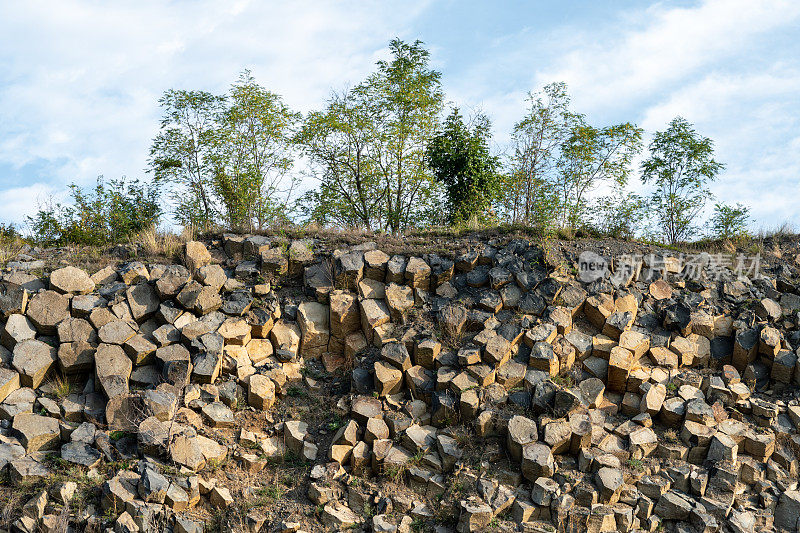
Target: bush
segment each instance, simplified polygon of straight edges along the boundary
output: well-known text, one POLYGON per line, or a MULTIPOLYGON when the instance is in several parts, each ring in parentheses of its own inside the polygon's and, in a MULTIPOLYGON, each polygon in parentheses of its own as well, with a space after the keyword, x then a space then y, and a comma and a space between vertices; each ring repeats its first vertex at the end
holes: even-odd
POLYGON ((742 237, 747 235, 746 227, 749 220, 749 208, 741 203, 732 206, 724 204, 717 203, 714 208, 714 212, 711 218, 711 229, 713 238, 724 239, 733 239, 742 237))
POLYGON ((25 243, 15 225, 11 223, 0 223, 0 263, 6 262, 18 254, 23 248, 25 243))
POLYGON ((612 194, 596 199, 592 215, 592 225, 594 230, 601 235, 625 239, 633 238, 641 227, 647 215, 646 206, 646 201, 638 195, 628 192, 621 188, 615 188, 612 194))
POLYGON ((105 181, 100 175, 93 189, 84 189, 74 184, 70 185, 72 204, 66 205, 49 201, 40 206, 36 214, 27 219, 34 240, 45 245, 63 245, 68 244, 97 245, 128 240, 133 235, 149 227, 157 225, 161 211, 157 201, 157 191, 153 185, 139 182, 138 180, 128 181, 124 178, 105 181))
POLYGON ((0 242, 4 242, 20 240, 22 237, 14 224, 10 223, 0 223, 0 242))

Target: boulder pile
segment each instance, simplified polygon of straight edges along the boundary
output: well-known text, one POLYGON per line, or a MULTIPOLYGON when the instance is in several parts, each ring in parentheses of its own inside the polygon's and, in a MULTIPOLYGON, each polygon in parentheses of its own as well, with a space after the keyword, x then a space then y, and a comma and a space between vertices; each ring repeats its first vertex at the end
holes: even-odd
POLYGON ((0 505, 9 531, 87 531, 141 532, 260 531, 681 531, 800 531, 800 392, 800 287, 797 264, 779 263, 748 277, 704 262, 690 265, 668 250, 634 268, 609 256, 613 272, 582 282, 573 256, 554 264, 537 243, 521 239, 466 240, 458 253, 384 253, 374 241, 337 247, 318 239, 226 235, 213 241, 185 243, 180 264, 127 261, 91 272, 65 265, 38 277, 43 260, 10 262, 0 281, 0 505), (290 406, 301 400, 315 407, 300 414, 290 406), (281 472, 290 472, 292 491, 277 481, 281 472))

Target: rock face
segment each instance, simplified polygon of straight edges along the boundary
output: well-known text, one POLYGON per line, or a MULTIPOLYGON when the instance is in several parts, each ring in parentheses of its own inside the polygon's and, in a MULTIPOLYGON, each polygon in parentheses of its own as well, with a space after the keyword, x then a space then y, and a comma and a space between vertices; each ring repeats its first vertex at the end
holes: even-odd
POLYGON ((551 477, 555 472, 555 462, 550 447, 544 444, 534 442, 529 444, 522 448, 522 460, 521 467, 523 476, 530 481, 534 481, 541 477, 551 477))
POLYGON ((190 241, 185 244, 184 257, 186 266, 190 272, 195 272, 205 265, 209 264, 211 260, 211 256, 207 248, 203 243, 196 241, 190 241))
POLYGON ((95 355, 95 375, 101 390, 105 393, 108 398, 112 398, 121 394, 127 394, 129 389, 129 381, 132 371, 132 363, 121 347, 110 344, 101 344, 97 349, 95 355))
POLYGON ((413 288, 401 285, 390 283, 385 290, 385 295, 386 303, 390 311, 393 322, 405 323, 407 312, 414 306, 414 299, 413 288))
POLYGON ((493 517, 493 513, 492 509, 489 505, 478 500, 467 500, 460 503, 461 510, 460 517, 457 528, 457 531, 461 533, 469 533, 481 531, 489 524, 493 517))
POLYGON ((13 354, 12 364, 19 374, 21 384, 26 387, 38 388, 56 361, 57 357, 55 348, 38 340, 33 339, 24 341, 15 346, 13 354))
POLYGON ((389 364, 382 362, 376 362, 374 368, 374 372, 375 386, 378 396, 385 396, 396 393, 400 390, 403 379, 403 372, 389 364))
MULTIPOLYGON (((75 467, 97 479, 95 514, 72 509, 69 527, 77 531, 145 531, 149 522, 176 531, 202 531, 193 507, 228 517, 232 507, 249 510, 239 523, 220 526, 253 531, 375 530, 540 531, 718 531, 798 531, 800 499, 796 490, 800 417, 800 262, 772 261, 754 280, 703 259, 650 253, 639 266, 612 256, 612 276, 586 283, 572 274, 572 242, 555 257, 535 242, 508 237, 452 239, 440 254, 402 242, 390 254, 354 235, 291 240, 282 235, 227 235, 185 245, 182 265, 166 265, 144 258, 89 273, 64 264, 41 279, 12 265, 0 275, 0 467, 4 485, 42 483, 42 489, 17 509, 11 531, 57 530, 58 515, 79 484, 49 477, 53 470, 75 467), (297 513, 273 512, 287 499, 297 513)), ((637 248, 636 243, 616 243, 608 249, 637 248)))
POLYGON ((57 334, 56 327, 57 324, 70 316, 69 307, 69 298, 54 291, 43 291, 34 295, 28 303, 27 312, 28 317, 42 335, 53 335, 57 334))
POLYGON ((71 266, 66 267, 53 271, 50 276, 50 284, 52 289, 62 293, 85 294, 91 293, 95 288, 95 283, 85 271, 71 266))
POLYGON ((800 492, 796 491, 786 491, 781 496, 775 511, 774 521, 775 527, 782 531, 797 531, 800 520, 800 492))
POLYGON ((60 442, 60 432, 58 420, 50 417, 42 416, 30 413, 20 413, 15 416, 12 428, 20 437, 21 444, 25 447, 26 453, 29 453, 46 450, 58 449, 60 442))
POLYGON ((29 294, 26 288, 13 283, 5 282, 0 282, 0 315, 3 319, 7 319, 14 314, 24 314, 26 310, 29 294))
POLYGON ((271 408, 275 401, 275 387, 274 383, 269 377, 257 374, 250 377, 248 395, 248 403, 255 408, 265 410, 271 408))
POLYGON ((11 314, 6 321, 5 327, 0 335, 3 346, 11 350, 19 343, 25 340, 34 339, 37 332, 35 327, 31 321, 25 316, 20 314, 11 314))
POLYGON ((298 322, 301 332, 302 339, 301 354, 306 357, 320 357, 327 349, 330 337, 329 318, 330 312, 328 306, 313 302, 305 302, 299 305, 297 311, 298 322))
POLYGON ((20 374, 10 369, 0 368, 0 403, 8 397, 9 395, 20 387, 20 374))

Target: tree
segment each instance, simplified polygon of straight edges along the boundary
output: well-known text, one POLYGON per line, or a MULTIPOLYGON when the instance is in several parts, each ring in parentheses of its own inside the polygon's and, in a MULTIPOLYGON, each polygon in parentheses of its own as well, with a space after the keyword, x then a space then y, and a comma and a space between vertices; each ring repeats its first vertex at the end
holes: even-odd
POLYGON ((227 104, 218 114, 211 156, 213 167, 213 188, 223 204, 228 224, 232 227, 262 228, 265 223, 286 219, 286 205, 291 187, 282 190, 282 180, 293 165, 290 143, 294 127, 300 117, 285 105, 280 97, 257 84, 249 71, 245 70, 231 87, 227 104), (281 201, 278 196, 285 193, 286 197, 281 201))
POLYGON ((501 201, 512 222, 531 225, 542 228, 550 227, 558 199, 550 182, 555 171, 559 148, 569 138, 578 116, 571 112, 569 108, 570 100, 565 82, 556 82, 546 85, 541 91, 528 93, 529 108, 526 116, 515 124, 512 134, 512 146, 513 152, 510 163, 511 170, 506 179, 503 190, 505 194, 501 201))
POLYGON ((214 171, 212 152, 216 142, 216 119, 224 104, 224 98, 204 91, 167 90, 159 101, 163 114, 159 132, 153 141, 148 162, 157 183, 165 183, 172 186, 172 197, 176 204, 175 213, 179 223, 206 228, 215 220, 215 208, 212 194, 214 171))
POLYGON ((711 219, 711 226, 712 236, 719 239, 733 239, 741 237, 747 234, 747 225, 749 221, 749 208, 743 204, 729 205, 719 203, 715 204, 714 212, 711 219))
POLYGON ((366 229, 374 229, 382 226, 386 219, 384 210, 388 189, 378 170, 375 153, 377 110, 369 103, 361 87, 331 96, 324 111, 316 111, 309 114, 295 139, 314 170, 312 175, 320 181, 319 190, 307 192, 300 203, 306 216, 321 224, 333 224, 343 227, 358 227, 366 229))
POLYGON ((624 189, 631 170, 632 159, 641 149, 642 130, 629 122, 600 128, 587 124, 585 116, 572 111, 566 84, 561 81, 546 85, 541 91, 528 94, 529 108, 525 117, 515 125, 512 135, 513 154, 510 163, 510 172, 505 178, 503 206, 511 221, 524 223, 548 231, 555 226, 576 228, 587 220, 587 211, 590 193, 600 184, 609 182, 616 188, 624 189))
POLYGON ((641 141, 643 130, 630 123, 626 123, 599 128, 587 124, 582 116, 576 116, 577 125, 573 128, 569 137, 561 146, 555 185, 559 193, 560 220, 562 226, 576 229, 585 218, 588 194, 600 183, 609 182, 619 187, 626 185, 631 169, 632 158, 641 150, 641 141))
POLYGON ((431 137, 435 134, 442 105, 441 74, 429 68, 429 54, 420 41, 409 44, 396 39, 390 42, 391 59, 378 61, 376 71, 352 90, 331 96, 325 110, 309 114, 297 139, 314 167, 320 183, 319 190, 306 193, 300 203, 302 212, 318 221, 398 232, 425 221, 432 211, 438 189, 425 162, 425 149, 431 137))
POLYGON ((441 131, 433 137, 427 149, 427 161, 436 180, 444 185, 446 190, 448 219, 451 224, 459 224, 467 222, 474 218, 481 220, 485 218, 495 196, 498 183, 499 158, 491 155, 488 144, 491 136, 489 119, 484 115, 477 115, 472 121, 471 127, 465 123, 456 107, 447 118, 441 131))
POLYGON ((666 131, 656 132, 649 146, 650 157, 642 163, 642 183, 655 185, 655 189, 650 198, 651 208, 654 212, 663 237, 668 243, 673 244, 686 240, 694 229, 694 222, 704 207, 707 200, 713 197, 707 185, 713 181, 724 166, 713 158, 714 152, 712 140, 697 133, 692 125, 682 117, 676 117, 670 123, 666 131))
POLYGON ((203 91, 168 90, 159 101, 164 111, 160 130, 151 146, 149 164, 157 183, 169 183, 175 204, 175 214, 178 222, 207 229, 222 216, 229 227, 261 228, 268 222, 289 220, 286 208, 294 181, 282 189, 284 180, 293 163, 290 139, 300 115, 289 110, 280 97, 257 84, 249 71, 245 70, 231 87, 228 95, 216 95, 203 91))
POLYGON ((0 222, 0 243, 4 243, 16 241, 22 239, 22 236, 14 223, 4 223, 0 222))
POLYGON ((436 130, 442 105, 441 74, 429 68, 429 53, 418 40, 411 44, 395 39, 390 42, 391 61, 382 60, 377 63, 377 71, 368 77, 361 88, 374 107, 377 118, 376 136, 373 155, 377 169, 386 187, 387 193, 384 205, 384 228, 395 233, 421 221, 421 214, 435 198, 435 186, 425 162, 425 147, 436 130))

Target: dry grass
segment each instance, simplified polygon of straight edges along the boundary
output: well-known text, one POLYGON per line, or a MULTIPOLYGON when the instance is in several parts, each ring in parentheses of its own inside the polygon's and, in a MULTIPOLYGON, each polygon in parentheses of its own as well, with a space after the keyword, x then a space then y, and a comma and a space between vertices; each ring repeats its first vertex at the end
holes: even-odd
POLYGON ((0 263, 4 263, 16 257, 22 250, 25 244, 22 240, 16 239, 0 239, 0 263))
POLYGON ((664 440, 670 443, 679 443, 679 437, 677 431, 673 428, 668 428, 662 433, 664 440))
POLYGON ((789 222, 785 222, 775 227, 762 227, 757 230, 754 235, 754 238, 764 240, 762 239, 777 238, 785 238, 794 236, 800 233, 795 225, 789 222))
POLYGON ((380 474, 387 478, 392 483, 397 486, 405 484, 406 475, 412 459, 410 458, 407 463, 401 464, 382 464, 379 469, 380 474))
POLYGON ((8 494, 9 499, 8 499, 0 513, 0 523, 3 527, 10 528, 12 522, 18 518, 22 504, 22 497, 18 491, 13 491, 8 494))
POLYGON ((173 233, 162 231, 155 227, 151 227, 140 232, 133 237, 132 242, 142 247, 146 255, 151 256, 162 256, 172 259, 178 256, 184 243, 193 238, 193 231, 184 229, 180 236, 173 233))
POLYGON ((194 226, 190 225, 188 226, 184 226, 180 234, 179 233, 179 238, 184 242, 192 241, 197 239, 198 233, 198 229, 194 226))
POLYGON ((22 516, 22 510, 25 503, 38 494, 46 487, 48 481, 40 479, 31 482, 25 481, 17 483, 12 489, 3 485, 9 485, 9 481, 6 477, 0 484, 0 503, 3 507, 0 511, 0 528, 11 529, 11 524, 22 516))
POLYGON ((457 351, 463 346, 465 334, 462 327, 460 330, 447 324, 443 325, 438 322, 433 325, 434 332, 434 336, 439 339, 444 346, 452 350, 457 351))
POLYGON ((245 505, 237 503, 223 510, 217 510, 205 524, 204 530, 210 533, 222 532, 237 533, 245 533, 250 531, 247 521, 247 509, 245 505))
POLYGON ((72 386, 68 378, 59 372, 56 372, 51 379, 51 383, 52 391, 59 400, 62 400, 68 396, 72 391, 72 386))
POLYGON ((66 502, 58 515, 58 519, 54 526, 50 531, 54 533, 66 533, 69 531, 70 509, 69 502, 66 502))
POLYGON ((776 257, 781 258, 781 247, 784 241, 795 239, 800 232, 800 228, 788 222, 775 226, 769 227, 763 226, 753 232, 729 239, 721 239, 713 237, 707 237, 683 244, 681 248, 690 251, 724 252, 729 254, 744 253, 750 255, 763 254, 767 251, 776 257))

